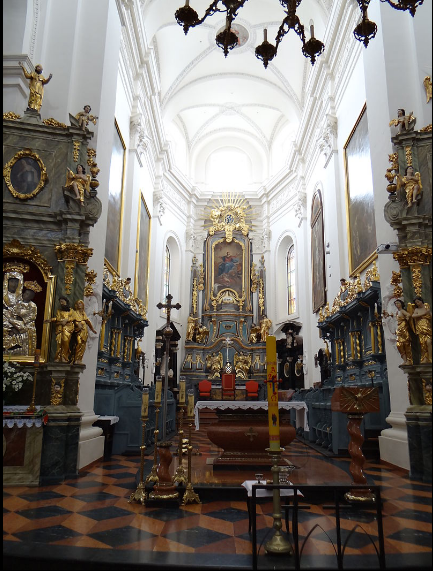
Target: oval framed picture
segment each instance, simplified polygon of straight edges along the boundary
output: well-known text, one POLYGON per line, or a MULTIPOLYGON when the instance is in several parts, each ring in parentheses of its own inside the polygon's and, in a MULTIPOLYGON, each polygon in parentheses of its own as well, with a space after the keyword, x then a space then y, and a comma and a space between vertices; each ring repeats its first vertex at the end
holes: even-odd
POLYGON ((13 197, 22 200, 27 200, 35 197, 41 191, 48 179, 46 168, 38 154, 30 149, 23 149, 15 154, 10 161, 5 164, 3 171, 3 175, 7 186, 13 197))

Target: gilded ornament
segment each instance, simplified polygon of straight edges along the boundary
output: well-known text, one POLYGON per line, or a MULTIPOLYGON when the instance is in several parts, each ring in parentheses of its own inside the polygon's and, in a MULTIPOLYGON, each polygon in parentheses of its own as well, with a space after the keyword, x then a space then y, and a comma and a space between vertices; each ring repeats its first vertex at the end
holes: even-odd
POLYGON ((397 190, 404 188, 408 207, 411 207, 413 203, 418 203, 422 196, 422 185, 421 176, 419 172, 415 172, 412 165, 408 164, 407 168, 406 166, 405 176, 397 175, 397 190))
POLYGON ((376 282, 380 282, 380 276, 377 267, 376 261, 373 261, 373 263, 371 271, 371 280, 376 282))
POLYGON ((425 89, 426 95, 426 104, 427 102, 428 104, 432 97, 432 81, 430 76, 425 76, 423 83, 425 89))
POLYGON ((50 405, 57 406, 61 404, 63 400, 64 387, 65 383, 65 379, 57 380, 57 381, 53 378, 51 378, 52 381, 51 388, 50 405))
POLYGON ((65 263, 65 277, 64 275, 65 290, 66 294, 71 294, 72 290, 72 284, 74 280, 74 277, 75 261, 71 260, 66 260, 65 263))
POLYGON ((432 132, 432 124, 428 124, 428 125, 420 129, 420 132, 432 132))
POLYGON ((44 86, 52 79, 52 73, 46 79, 42 74, 43 69, 40 64, 36 65, 33 72, 28 73, 20 61, 19 64, 23 71, 24 75, 26 79, 30 80, 29 85, 30 92, 29 97, 28 104, 28 108, 35 111, 40 112, 41 107, 43 98, 44 90, 44 86))
POLYGON ((76 163, 78 163, 80 151, 80 147, 81 143, 79 140, 75 140, 74 142, 73 140, 73 161, 76 163))
POLYGON ((194 278, 193 280, 192 299, 192 304, 193 314, 195 314, 197 313, 198 293, 197 278, 194 278))
POLYGON ((241 352, 241 354, 235 353, 234 358, 234 365, 236 373, 236 378, 243 379, 248 379, 252 361, 252 356, 241 352))
POLYGON ((255 293, 257 291, 258 287, 259 276, 256 271, 256 267, 257 267, 256 263, 253 262, 251 268, 251 292, 255 293))
POLYGON ((406 164, 407 166, 412 165, 413 160, 412 153, 412 147, 410 146, 406 146, 405 149, 406 164))
POLYGON ((49 118, 42 121, 43 124, 48 126, 55 127, 63 128, 67 128, 66 124, 63 123, 53 118, 49 118))
POLYGON ((38 154, 27 148, 16 153, 11 160, 6 163, 3 170, 3 175, 7 186, 13 197, 22 200, 27 200, 36 196, 43 188, 48 180, 46 168, 38 154), (15 172, 21 164, 20 172, 15 172))
POLYGON ((79 112, 75 115, 75 119, 77 119, 80 127, 84 130, 86 129, 89 122, 91 122, 95 125, 96 125, 98 117, 99 116, 94 116, 90 114, 91 109, 90 105, 86 104, 83 109, 84 110, 79 112))
POLYGON ((94 270, 89 270, 91 271, 86 271, 85 276, 86 285, 84 289, 84 295, 87 296, 91 296, 93 293, 93 286, 96 282, 97 274, 94 270))
POLYGON ((340 411, 366 412, 371 411, 377 411, 377 389, 373 388, 350 388, 342 387, 340 397, 340 411))
POLYGON ((200 263, 199 268, 198 291, 203 291, 204 289, 204 268, 202 263, 200 263))
POLYGON ((21 244, 19 240, 14 239, 3 247, 3 258, 11 258, 15 257, 22 258, 34 263, 41 271, 46 282, 51 277, 51 267, 46 260, 41 254, 39 250, 35 247, 21 244))
POLYGON ((390 284, 394 286, 394 295, 397 299, 398 298, 402 295, 403 290, 400 284, 402 280, 400 271, 392 271, 392 275, 391 279, 390 284))
POLYGON ((421 266, 419 265, 411 265, 412 281, 416 295, 421 296, 422 294, 422 275, 421 266))
POLYGON ((250 207, 246 204, 246 199, 237 194, 229 193, 223 193, 222 199, 213 202, 213 207, 206 207, 209 211, 207 216, 211 221, 211 225, 209 228, 209 235, 213 236, 218 231, 224 231, 226 240, 229 244, 233 239, 233 231, 240 231, 244 236, 248 235, 251 225, 247 225, 245 220, 248 214, 251 217, 250 207))
POLYGON ((409 312, 411 315, 411 322, 413 329, 419 340, 421 353, 421 363, 432 363, 432 315, 429 304, 424 302, 420 296, 414 297, 414 305, 408 305, 409 312))
POLYGON ((319 310, 319 322, 323 322, 325 319, 325 317, 323 312, 323 308, 322 306, 319 310))
POLYGON ((11 111, 3 113, 3 120, 14 120, 21 119, 21 116, 11 111))
POLYGON ((57 245, 54 249, 56 253, 58 261, 72 260, 79 264, 86 264, 93 253, 93 249, 80 244, 72 243, 62 243, 64 244, 57 245))
POLYGON ((399 133, 404 133, 409 131, 413 131, 415 126, 416 121, 416 117, 414 116, 412 111, 407 115, 404 109, 401 108, 397 110, 397 119, 394 119, 389 122, 389 126, 399 127, 399 133))
POLYGON ((206 366, 210 372, 209 378, 214 379, 220 377, 223 366, 223 357, 221 352, 218 353, 214 352, 206 356, 206 366))
POLYGON ((432 253, 432 248, 427 246, 421 247, 410 247, 406 249, 403 249, 398 252, 393 254, 393 258, 398 262, 401 269, 406 268, 413 264, 429 265, 431 259, 432 253))
POLYGON ((399 171, 398 157, 398 153, 394 153, 388 155, 391 166, 386 171, 385 177, 389 183, 386 190, 390 193, 395 193, 397 189, 397 186, 394 181, 399 171))
POLYGON ((264 283, 262 278, 260 278, 259 281, 259 287, 258 302, 261 313, 262 315, 264 312, 265 306, 264 287, 264 283))

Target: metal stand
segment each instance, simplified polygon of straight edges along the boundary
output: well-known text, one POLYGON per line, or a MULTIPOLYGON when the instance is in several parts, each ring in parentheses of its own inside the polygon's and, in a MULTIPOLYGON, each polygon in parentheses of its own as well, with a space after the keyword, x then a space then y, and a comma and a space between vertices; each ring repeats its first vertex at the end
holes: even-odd
POLYGON ((186 489, 181 505, 184 505, 197 503, 201 503, 201 502, 197 493, 195 493, 191 482, 191 471, 192 461, 191 457, 192 453, 191 438, 192 423, 192 419, 188 419, 189 425, 189 432, 188 455, 188 481, 186 489))
MULTIPOLYGON (((276 488, 273 491, 273 517, 274 521, 273 526, 275 532, 271 540, 265 544, 265 549, 266 553, 275 554, 293 554, 293 549, 291 544, 283 535, 281 531, 282 527, 282 518, 281 507, 280 490, 276 488)), ((279 485, 279 461, 281 457, 281 453, 284 452, 284 448, 280 448, 280 450, 272 450, 269 448, 265 449, 271 457, 273 464, 271 469, 273 477, 273 485, 279 485)))
POLYGON ((151 470, 150 474, 146 477, 145 484, 152 482, 159 482, 159 479, 157 475, 157 444, 159 432, 158 427, 160 407, 160 404, 155 404, 155 419, 154 442, 154 461, 151 470))
POLYGON ((185 474, 185 470, 182 464, 183 456, 183 434, 184 436, 183 428, 183 424, 184 404, 179 407, 179 429, 178 434, 179 434, 178 457, 178 467, 173 478, 173 482, 177 482, 179 484, 187 484, 187 477, 185 474))
POLYGON ((142 422, 142 437, 140 451, 141 449, 140 472, 140 478, 138 486, 136 490, 130 497, 128 503, 136 502, 144 505, 147 498, 147 495, 145 489, 145 482, 143 481, 144 473, 144 453, 146 448, 145 443, 145 433, 146 423, 149 418, 141 418, 142 422))
POLYGON ((39 355, 35 355, 34 368, 33 389, 31 402, 29 406, 26 411, 28 413, 33 413, 36 411, 35 402, 36 384, 37 372, 39 365, 39 355))

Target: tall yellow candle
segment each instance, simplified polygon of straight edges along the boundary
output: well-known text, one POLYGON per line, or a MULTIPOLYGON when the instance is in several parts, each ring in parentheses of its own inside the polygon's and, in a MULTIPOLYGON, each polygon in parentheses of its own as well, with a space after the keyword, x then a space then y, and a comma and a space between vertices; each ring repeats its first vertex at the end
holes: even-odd
POLYGON ((268 336, 266 340, 267 378, 268 413, 269 433, 270 451, 279 451, 280 449, 279 411, 278 406, 278 391, 277 368, 276 340, 275 336, 268 336))
POLYGON ((157 376, 156 380, 155 395, 155 404, 161 404, 162 390, 162 378, 161 376, 157 376))
POLYGON ((149 398, 149 388, 144 388, 143 390, 142 397, 141 418, 148 418, 149 398))
POLYGON ((189 390, 188 393, 187 413, 187 415, 189 418, 193 418, 194 416, 194 395, 193 390, 189 390))
POLYGON ((185 405, 186 393, 186 381, 185 377, 180 377, 179 382, 179 403, 180 407, 185 405))

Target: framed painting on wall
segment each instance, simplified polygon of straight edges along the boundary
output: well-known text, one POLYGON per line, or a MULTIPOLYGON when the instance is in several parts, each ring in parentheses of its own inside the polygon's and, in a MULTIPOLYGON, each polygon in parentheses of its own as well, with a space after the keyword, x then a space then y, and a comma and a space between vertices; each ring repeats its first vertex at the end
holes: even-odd
POLYGON ((376 250, 377 243, 375 222, 373 184, 366 104, 362 110, 344 146, 344 156, 346 187, 346 207, 349 260, 349 271, 351 276, 355 276, 367 267, 377 257, 376 250))
POLYGON ((140 298, 147 309, 148 303, 148 289, 149 275, 150 253, 151 221, 151 217, 145 200, 142 193, 140 192, 138 211, 137 236, 136 249, 135 274, 134 296, 140 298))
POLYGON ((245 265, 244 256, 244 247, 240 242, 235 239, 229 244, 224 239, 214 243, 212 267, 213 274, 212 278, 213 294, 215 295, 222 290, 228 288, 236 292, 239 297, 242 296, 244 288, 244 269, 245 265))
POLYGON ((116 274, 120 273, 121 240, 122 240, 123 208, 124 183, 125 175, 126 147, 118 125, 115 119, 114 126, 114 135, 110 166, 107 223, 107 229, 105 249, 105 258, 116 274))
POLYGON ((313 313, 316 313, 326 302, 326 286, 325 263, 324 235, 323 214, 323 207, 321 193, 318 189, 313 196, 311 210, 311 249, 312 271, 312 301, 313 313))

